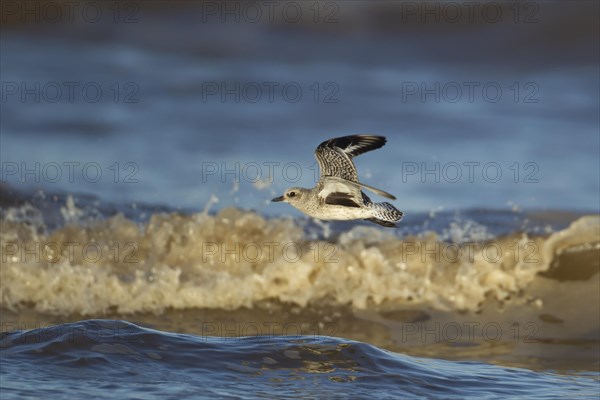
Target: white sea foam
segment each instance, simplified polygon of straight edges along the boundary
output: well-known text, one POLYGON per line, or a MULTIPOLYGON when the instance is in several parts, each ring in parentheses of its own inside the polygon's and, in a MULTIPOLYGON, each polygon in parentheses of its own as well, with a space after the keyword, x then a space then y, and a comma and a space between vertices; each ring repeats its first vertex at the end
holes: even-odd
POLYGON ((301 226, 291 219, 267 219, 257 213, 226 208, 214 216, 205 212, 192 215, 154 214, 147 224, 141 225, 118 215, 105 220, 82 224, 76 222, 81 216, 74 204, 67 204, 65 213, 68 223, 48 234, 30 221, 23 221, 23 214, 37 215, 30 206, 5 212, 2 230, 2 266, 0 270, 1 306, 9 308, 32 307, 39 311, 62 314, 77 313, 88 315, 111 311, 123 313, 144 312, 160 312, 165 309, 253 307, 274 301, 303 306, 311 304, 348 305, 359 310, 384 304, 387 308, 417 303, 443 310, 476 310, 486 298, 527 300, 527 288, 540 272, 547 271, 558 256, 568 249, 582 246, 598 252, 600 220, 598 216, 582 217, 566 229, 544 237, 533 237, 520 233, 494 239, 480 226, 470 223, 451 226, 446 235, 428 233, 402 238, 376 227, 358 226, 340 235, 335 242, 309 238, 301 226), (66 243, 78 243, 70 252, 66 243), (40 259, 36 261, 33 249, 37 249, 40 259))

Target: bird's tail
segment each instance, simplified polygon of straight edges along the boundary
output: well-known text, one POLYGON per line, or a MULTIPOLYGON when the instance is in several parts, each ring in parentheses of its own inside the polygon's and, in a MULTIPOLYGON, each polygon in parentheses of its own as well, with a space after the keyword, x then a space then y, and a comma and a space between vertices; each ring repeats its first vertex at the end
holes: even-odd
POLYGON ((393 227, 397 226, 393 223, 400 221, 403 217, 403 213, 397 209, 391 204, 387 202, 381 203, 373 203, 370 205, 372 216, 372 218, 368 218, 367 220, 378 224, 384 226, 389 227, 393 227))

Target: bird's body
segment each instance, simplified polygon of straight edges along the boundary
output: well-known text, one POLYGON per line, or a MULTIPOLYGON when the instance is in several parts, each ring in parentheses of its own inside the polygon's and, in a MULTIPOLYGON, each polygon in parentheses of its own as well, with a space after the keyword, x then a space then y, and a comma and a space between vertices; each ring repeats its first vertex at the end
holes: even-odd
POLYGON ((352 220, 361 219, 368 220, 387 227, 394 227, 396 222, 402 219, 403 214, 389 203, 375 203, 360 189, 363 187, 385 197, 396 199, 392 195, 379 189, 360 183, 356 169, 352 161, 353 157, 368 151, 380 148, 387 142, 383 136, 363 135, 353 135, 331 139, 320 144, 315 151, 315 155, 319 163, 321 174, 319 181, 313 189, 297 188, 288 189, 284 195, 272 201, 286 201, 302 212, 314 218, 325 220, 352 220))

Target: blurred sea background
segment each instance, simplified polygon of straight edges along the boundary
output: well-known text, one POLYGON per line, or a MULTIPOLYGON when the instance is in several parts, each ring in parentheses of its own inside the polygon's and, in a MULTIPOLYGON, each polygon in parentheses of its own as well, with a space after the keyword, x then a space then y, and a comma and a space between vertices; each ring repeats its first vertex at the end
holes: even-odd
POLYGON ((2 397, 184 397, 441 397, 596 398, 600 393, 600 261, 599 6, 597 2, 392 2, 332 1, 260 2, 212 1, 84 2, 11 1, 1 4, 1 147, 0 390, 2 397), (312 187, 318 176, 313 151, 322 140, 361 132, 387 136, 387 146, 355 159, 361 181, 394 193, 405 218, 395 230, 363 222, 317 222, 272 199, 291 186, 312 187))

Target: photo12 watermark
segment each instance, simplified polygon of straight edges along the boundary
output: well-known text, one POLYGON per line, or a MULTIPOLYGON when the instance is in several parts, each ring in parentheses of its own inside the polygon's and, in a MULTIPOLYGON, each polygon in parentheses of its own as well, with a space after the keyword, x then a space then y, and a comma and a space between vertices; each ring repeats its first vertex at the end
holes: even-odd
POLYGON ((339 250, 339 246, 333 243, 321 242, 311 242, 301 243, 292 241, 282 242, 266 242, 203 242, 201 245, 202 259, 202 263, 207 264, 234 262, 238 263, 242 262, 247 263, 267 262, 271 263, 277 260, 282 260, 289 263, 296 263, 302 260, 317 263, 338 263, 337 254, 339 250))
POLYGON ((135 82, 120 82, 116 81, 108 82, 86 81, 2 81, 0 94, 2 103, 14 102, 34 104, 46 103, 50 104, 57 103, 91 103, 108 102, 128 104, 135 104, 140 102, 139 94, 140 90, 139 85, 135 82))
POLYGON ((400 269, 404 269, 411 260, 416 259, 423 263, 431 262, 449 264, 464 262, 473 263, 479 258, 490 264, 500 264, 505 261, 511 261, 515 263, 532 264, 538 264, 540 260, 539 245, 533 240, 516 240, 512 242, 500 243, 496 241, 476 241, 455 243, 438 241, 430 242, 411 240, 404 240, 399 246, 400 269))
POLYGON ((4 24, 97 24, 101 23, 130 24, 138 23, 140 19, 140 3, 133 1, 87 1, 79 0, 51 1, 35 0, 13 1, 2 1, 0 6, 1 14, 0 20, 4 24))
POLYGON ((100 341, 104 343, 124 343, 137 341, 134 334, 140 329, 133 324, 122 322, 113 323, 109 321, 105 323, 101 322, 87 321, 84 325, 68 323, 54 322, 30 322, 16 321, 14 322, 2 322, 0 336, 1 334, 0 344, 4 346, 30 344, 50 342, 60 339, 68 343, 87 343, 94 344, 100 341))
POLYGON ((509 181, 516 184, 535 184, 540 182, 538 173, 540 169, 538 163, 531 161, 522 162, 516 161, 510 164, 503 164, 492 161, 465 161, 457 162, 453 161, 441 163, 442 162, 427 162, 403 161, 400 166, 402 183, 417 182, 424 183, 474 183, 478 182, 487 183, 497 183, 503 181, 509 181))
POLYGON ((265 340, 273 340, 278 337, 307 337, 334 336, 338 332, 338 328, 337 324, 330 322, 311 321, 295 322, 290 321, 282 322, 273 321, 241 322, 235 321, 225 322, 202 322, 200 336, 205 339, 217 338, 221 340, 231 341, 242 340, 249 337, 258 338, 265 340))
POLYGON ((336 1, 233 1, 202 1, 200 5, 201 23, 237 23, 288 24, 336 24, 340 22, 341 12, 340 2, 336 1))
POLYGON ((530 81, 524 82, 515 81, 507 83, 492 81, 405 81, 400 84, 400 97, 401 103, 472 103, 481 102, 494 104, 506 101, 521 104, 535 104, 540 103, 540 86, 535 82, 530 81))
POLYGON ((482 322, 472 321, 460 322, 449 322, 427 321, 429 322, 407 323, 402 323, 400 327, 400 335, 397 335, 396 340, 403 344, 417 343, 421 344, 440 343, 476 343, 480 342, 495 343, 503 341, 507 341, 527 343, 537 343, 536 336, 540 329, 538 324, 534 322, 515 322, 508 324, 494 321, 482 322))
POLYGON ((139 262, 138 254, 139 244, 133 240, 122 243, 115 241, 100 243, 93 241, 82 242, 78 241, 50 241, 0 241, 0 260, 4 263, 43 263, 56 264, 65 262, 74 265, 79 263, 92 264, 121 263, 134 264, 139 262))
POLYGON ((322 104, 340 103, 340 87, 338 83, 332 81, 303 83, 292 81, 285 82, 271 81, 254 82, 208 81, 201 84, 201 99, 202 103, 214 102, 229 103, 270 103, 283 102, 292 104, 307 101, 322 104))
POLYGON ((532 24, 539 23, 541 18, 540 3, 527 1, 498 2, 494 1, 465 1, 461 2, 453 1, 404 1, 398 3, 401 13, 400 22, 405 23, 438 24, 444 23, 449 24, 504 24, 508 23, 515 24, 532 24))
POLYGON ((53 161, 41 163, 42 162, 25 162, 7 161, 0 163, 0 182, 4 183, 11 182, 44 184, 69 183, 91 183, 108 182, 118 184, 135 184, 139 183, 138 173, 140 169, 138 164, 132 161, 120 162, 116 161, 109 165, 91 161, 65 161, 57 162, 53 161))
MULTIPOLYGON (((244 182, 254 184, 260 182, 265 182, 272 183, 276 180, 280 179, 286 182, 295 183, 301 181, 303 174, 303 168, 299 163, 293 162, 289 162, 283 163, 274 161, 254 162, 249 162, 245 163, 237 162, 232 163, 211 161, 203 161, 201 164, 201 182, 206 183, 212 181, 223 183, 231 182, 236 183, 244 182)), ((316 172, 318 175, 318 166, 316 172)))

